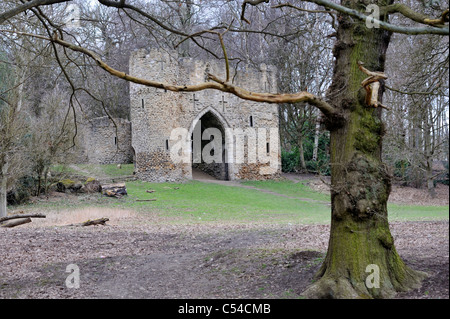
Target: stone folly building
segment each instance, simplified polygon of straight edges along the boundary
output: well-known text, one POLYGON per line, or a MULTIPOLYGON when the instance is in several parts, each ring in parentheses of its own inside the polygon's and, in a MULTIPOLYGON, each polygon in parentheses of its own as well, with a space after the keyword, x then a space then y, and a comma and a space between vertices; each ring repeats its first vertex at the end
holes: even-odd
MULTIPOLYGON (((132 128, 132 143, 137 177, 143 180, 157 182, 191 180, 194 169, 201 170, 221 180, 254 180, 271 179, 280 175, 281 169, 281 160, 278 129, 279 123, 277 105, 242 100, 233 95, 214 90, 206 90, 193 93, 177 93, 130 83, 131 108, 130 117, 132 128)), ((130 60, 130 75, 176 85, 196 84, 207 81, 208 72, 225 79, 224 61, 200 61, 189 58, 178 57, 176 53, 156 50, 147 51, 143 49, 133 53, 130 60)), ((256 92, 276 92, 276 71, 273 67, 261 65, 259 70, 247 68, 239 69, 232 81, 237 85, 256 92)))

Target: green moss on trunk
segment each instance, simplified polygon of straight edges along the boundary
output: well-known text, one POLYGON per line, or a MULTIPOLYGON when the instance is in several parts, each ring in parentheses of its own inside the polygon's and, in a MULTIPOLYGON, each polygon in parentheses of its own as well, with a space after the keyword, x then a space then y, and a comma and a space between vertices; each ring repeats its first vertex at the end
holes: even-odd
MULTIPOLYGON (((332 184, 332 219, 330 239, 327 256, 317 276, 319 280, 305 292, 305 296, 317 298, 391 298, 396 292, 418 287, 425 274, 411 270, 404 263, 396 251, 388 222, 387 202, 391 188, 390 175, 386 167, 381 161, 382 136, 384 131, 381 119, 381 110, 365 105, 365 92, 360 83, 367 76, 358 69, 358 61, 363 61, 368 69, 376 71, 383 71, 387 48, 390 40, 390 33, 380 29, 368 29, 365 24, 352 22, 348 17, 342 17, 339 25, 334 53, 336 58, 333 82, 329 94, 334 106, 342 111, 347 121, 342 127, 331 131, 331 143, 330 147, 332 184), (374 265, 379 269, 379 286, 372 287, 366 281, 371 274, 366 271, 374 265)), ((360 2, 355 0, 348 0, 345 5, 358 9, 360 2)), ((381 5, 384 1, 375 1, 381 5)))

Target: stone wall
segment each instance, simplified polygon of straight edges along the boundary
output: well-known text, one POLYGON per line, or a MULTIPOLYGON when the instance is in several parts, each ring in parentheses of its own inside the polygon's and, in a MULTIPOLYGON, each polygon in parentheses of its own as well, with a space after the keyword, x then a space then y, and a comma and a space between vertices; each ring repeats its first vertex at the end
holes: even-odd
MULTIPOLYGON (((135 151, 137 176, 143 180, 154 181, 178 181, 192 178, 192 163, 175 163, 170 155, 171 151, 178 145, 179 140, 171 139, 171 133, 178 128, 185 129, 189 137, 182 152, 186 158, 191 158, 191 146, 190 137, 198 121, 207 113, 212 114, 224 129, 256 130, 261 129, 278 129, 278 105, 245 101, 233 95, 213 90, 206 90, 194 93, 177 93, 130 83, 132 135, 132 145, 135 151)), ((176 53, 156 50, 147 51, 143 49, 133 53, 130 60, 130 75, 177 85, 189 85, 207 81, 207 74, 211 73, 221 78, 225 77, 224 63, 220 61, 200 61, 189 58, 179 58, 176 53)), ((279 175, 281 167, 279 140, 278 135, 273 141, 264 140, 260 143, 261 149, 266 149, 266 144, 270 142, 269 153, 276 162, 273 168, 259 161, 251 163, 244 159, 244 163, 236 163, 233 159, 227 164, 229 180, 248 179, 263 179, 272 178, 279 175)), ((276 93, 276 68, 261 64, 259 71, 246 67, 240 68, 236 74, 232 74, 235 84, 252 91, 276 93)), ((229 160, 235 155, 227 149, 229 160)), ((232 141, 226 147, 235 147, 232 141)))
POLYGON ((131 145, 131 124, 128 120, 122 119, 114 119, 114 123, 107 116, 92 119, 82 125, 82 132, 81 132, 83 143, 82 148, 87 162, 94 164, 108 164, 131 163, 133 162, 133 151, 131 145))

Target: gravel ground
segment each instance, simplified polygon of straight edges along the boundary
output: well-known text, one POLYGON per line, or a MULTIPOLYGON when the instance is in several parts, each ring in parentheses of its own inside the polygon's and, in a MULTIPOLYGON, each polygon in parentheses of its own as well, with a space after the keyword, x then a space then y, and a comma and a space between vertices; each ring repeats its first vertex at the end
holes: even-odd
MULTIPOLYGON (((323 260, 328 241, 329 225, 298 225, 220 224, 176 225, 160 224, 133 226, 121 221, 108 226, 80 227, 53 227, 42 225, 26 226, 10 229, 0 229, 0 298, 238 298, 298 298, 303 290, 310 284, 313 276, 323 260), (67 288, 66 279, 69 275, 65 268, 70 264, 76 264, 80 272, 80 289, 67 288)), ((449 221, 435 222, 404 222, 391 225, 397 249, 406 262, 414 268, 428 272, 430 276, 421 289, 398 295, 397 298, 449 298, 449 221)), ((130 213, 128 219, 135 218, 130 213)))

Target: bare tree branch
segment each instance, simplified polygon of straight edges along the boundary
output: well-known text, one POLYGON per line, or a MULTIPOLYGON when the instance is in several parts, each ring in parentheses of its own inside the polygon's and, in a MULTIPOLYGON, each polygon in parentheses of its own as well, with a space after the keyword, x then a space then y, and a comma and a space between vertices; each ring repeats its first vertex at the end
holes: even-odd
POLYGON ((288 3, 284 4, 281 4, 273 6, 272 8, 276 9, 277 8, 289 7, 290 8, 297 9, 295 10, 311 13, 323 13, 332 14, 335 12, 331 12, 326 10, 311 10, 298 7, 288 3))
POLYGON ((445 22, 449 22, 448 18, 449 10, 445 10, 439 19, 432 19, 426 15, 417 12, 413 10, 404 4, 400 3, 393 4, 380 8, 380 14, 382 15, 386 14, 399 13, 408 18, 416 22, 423 24, 431 25, 437 27, 444 27, 445 22))
POLYGON ((69 2, 73 0, 33 0, 35 1, 30 1, 23 4, 11 10, 0 13, 0 25, 8 19, 13 17, 29 9, 45 5, 50 5, 65 2, 69 2))
POLYGON ((282 94, 262 93, 252 92, 236 86, 226 81, 221 80, 213 75, 209 74, 209 78, 214 82, 206 82, 194 85, 188 85, 180 86, 139 78, 113 68, 107 64, 95 53, 85 48, 70 43, 58 38, 57 33, 54 33, 53 38, 21 32, 8 30, 0 30, 2 32, 14 33, 53 42, 73 51, 82 53, 93 59, 97 65, 113 76, 123 79, 127 81, 146 86, 177 92, 195 92, 207 89, 212 89, 233 94, 243 99, 257 102, 274 103, 293 103, 306 102, 318 108, 326 116, 335 118, 340 116, 337 110, 325 101, 318 97, 308 92, 301 92, 290 94, 282 94))
POLYGON ((260 5, 258 4, 265 3, 269 3, 270 0, 245 0, 242 6, 241 20, 247 22, 245 23, 251 24, 251 22, 245 18, 245 16, 246 6, 249 4, 253 6, 260 5))
MULTIPOLYGON (((361 12, 351 9, 328 0, 303 0, 305 1, 315 3, 323 6, 327 8, 335 10, 339 12, 358 19, 362 21, 367 21, 368 18, 374 23, 379 24, 380 28, 396 33, 407 34, 412 35, 425 34, 446 35, 450 35, 448 26, 436 27, 437 26, 429 27, 409 27, 399 26, 367 16, 361 12)), ((442 18, 444 20, 445 11, 442 18)), ((426 24, 430 24, 432 23, 427 23, 423 22, 426 24)), ((448 18, 448 12, 447 14, 447 20, 448 18)))
POLYGON ((129 9, 138 13, 139 14, 155 23, 162 28, 172 33, 188 37, 189 35, 186 33, 168 26, 163 23, 159 20, 155 18, 155 17, 136 7, 132 5, 125 3, 125 1, 119 1, 121 2, 106 0, 98 0, 100 4, 110 7, 114 7, 120 9, 129 9))

